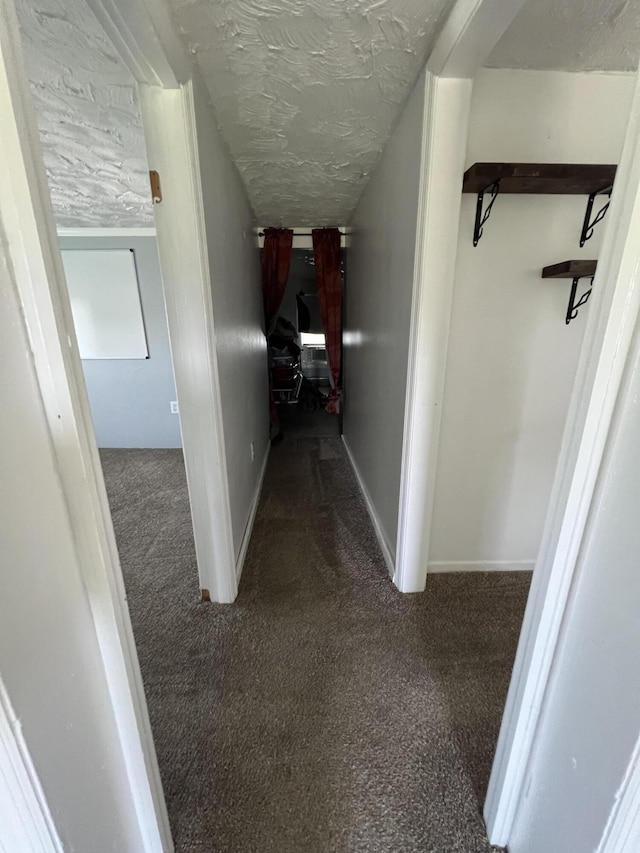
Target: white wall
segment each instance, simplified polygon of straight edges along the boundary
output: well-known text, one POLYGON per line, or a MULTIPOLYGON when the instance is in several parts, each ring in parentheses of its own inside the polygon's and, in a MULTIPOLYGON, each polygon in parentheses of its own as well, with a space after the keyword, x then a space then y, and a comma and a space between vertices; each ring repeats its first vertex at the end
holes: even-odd
POLYGON ((252 211, 238 171, 232 162, 218 130, 214 113, 203 86, 196 82, 194 88, 197 134, 215 329, 215 340, 221 393, 233 536, 236 556, 239 552, 251 510, 268 444, 269 413, 268 409, 266 340, 264 335, 260 264, 252 211), (254 460, 251 453, 252 441, 254 445, 254 460))
POLYGON ((65 850, 134 853, 144 850, 137 828, 131 791, 123 758, 86 589, 82 581, 66 504, 62 493, 40 390, 35 377, 32 352, 14 285, 4 259, 0 253, 0 337, 3 346, 0 361, 0 384, 9 403, 0 410, 0 620, 0 674, 9 694, 65 850))
POLYGON ((60 236, 59 242, 61 249, 132 249, 134 253, 148 352, 148 359, 92 359, 83 361, 83 368, 98 447, 115 447, 174 448, 182 446, 179 417, 170 411, 170 403, 176 396, 156 236, 143 236, 109 235, 110 229, 104 229, 103 235, 79 236, 60 236))
MULTIPOLYGON (((629 363, 630 371, 621 393, 577 567, 574 585, 564 618, 564 627, 540 720, 522 800, 508 844, 510 853, 538 853, 542 851, 596 851, 640 732, 640 682, 638 678, 640 593, 638 508, 640 500, 640 342, 637 326, 629 363)), ((627 838, 629 851, 637 849, 627 838)))
POLYGON ((360 200, 350 224, 351 233, 348 250, 344 345, 344 384, 345 390, 344 435, 377 518, 380 530, 392 557, 396 548, 409 332, 413 284, 424 101, 424 75, 421 75, 406 105, 389 143, 360 200))
MULTIPOLYGON (((476 197, 467 193, 463 196, 430 554, 430 570, 532 567, 540 540, 585 323, 584 314, 567 326, 564 322, 571 280, 542 280, 539 273, 544 265, 574 258, 597 258, 604 227, 580 250, 579 237, 587 199, 581 196, 499 196, 477 248, 472 245, 476 197)), ((633 76, 481 70, 474 84, 466 166, 478 161, 618 163, 634 84, 633 76)))

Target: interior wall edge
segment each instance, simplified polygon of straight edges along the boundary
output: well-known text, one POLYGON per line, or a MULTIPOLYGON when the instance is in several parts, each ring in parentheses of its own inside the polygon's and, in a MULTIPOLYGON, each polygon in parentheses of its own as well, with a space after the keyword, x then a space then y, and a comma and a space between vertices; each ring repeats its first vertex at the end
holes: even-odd
POLYGON ((218 462, 223 454, 218 379, 215 374, 210 311, 210 290, 201 206, 196 200, 197 182, 194 176, 194 128, 186 126, 193 121, 189 89, 170 90, 140 85, 139 97, 149 165, 163 174, 164 203, 155 206, 159 252, 183 440, 183 448, 193 525, 200 586, 210 591, 212 600, 231 603, 236 597, 235 561, 228 501, 228 487, 218 462))
POLYGON ((0 844, 3 850, 9 850, 8 844, 14 845, 11 849, 31 853, 63 853, 63 847, 43 790, 22 732, 21 724, 12 705, 4 683, 0 676, 0 825, 4 831, 0 844))

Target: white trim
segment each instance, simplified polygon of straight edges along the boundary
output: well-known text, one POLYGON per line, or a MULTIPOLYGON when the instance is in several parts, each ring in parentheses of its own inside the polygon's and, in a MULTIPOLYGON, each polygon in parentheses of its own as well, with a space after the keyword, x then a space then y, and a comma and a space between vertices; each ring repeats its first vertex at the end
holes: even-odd
POLYGON ((440 32, 427 62, 427 67, 430 72, 444 77, 457 78, 473 78, 490 54, 510 24, 524 5, 527 0, 457 0, 440 32))
POLYGON ((159 853, 173 848, 123 582, 78 350, 28 81, 22 59, 18 26, 12 0, 0 0, 0 155, 5 171, 0 202, 7 251, 15 274, 17 290, 23 310, 59 476, 95 628, 129 782, 129 793, 146 853, 159 853))
MULTIPOLYGON (((220 388, 213 303, 200 164, 200 155, 198 146, 194 82, 192 78, 182 87, 184 124, 186 133, 188 162, 191 172, 191 185, 193 196, 196 244, 199 254, 201 271, 200 282, 204 312, 206 344, 210 362, 209 376, 211 393, 211 409, 213 429, 208 441, 213 443, 213 457, 217 471, 215 484, 220 493, 217 524, 211 525, 213 534, 220 538, 225 560, 214 567, 215 573, 213 588, 209 587, 211 600, 226 603, 232 603, 237 595, 237 581, 235 567, 234 541, 230 501, 221 389, 220 388)), ((206 93, 205 105, 210 110, 209 97, 206 93)), ((206 442, 201 450, 209 451, 206 442)))
POLYGON ((270 452, 271 444, 269 443, 266 450, 262 464, 259 479, 252 502, 247 523, 243 535, 236 563, 236 578, 239 583, 252 533, 261 495, 270 452))
POLYGON ((211 601, 231 603, 237 595, 236 562, 232 527, 225 446, 205 220, 202 200, 193 85, 191 81, 178 91, 140 85, 140 106, 150 167, 160 172, 163 189, 163 202, 155 206, 156 229, 180 417, 195 544, 201 589, 207 589, 211 601))
POLYGON ((74 237, 156 237, 156 230, 154 226, 144 227, 68 227, 59 226, 57 229, 57 234, 59 238, 74 237))
POLYGON ((616 401, 640 306, 640 246, 636 237, 640 230, 640 86, 637 82, 625 143, 607 218, 605 235, 594 283, 593 296, 550 503, 519 644, 484 811, 490 841, 497 846, 506 846, 520 801, 535 734, 565 614, 566 605, 616 401))
POLYGON ((0 850, 4 853, 63 853, 63 848, 42 789, 22 734, 20 723, 13 710, 3 682, 0 678, 0 850))
POLYGON ((459 227, 461 194, 452 190, 460 185, 464 164, 472 87, 472 81, 438 78, 426 72, 418 215, 405 405, 395 582, 401 592, 419 592, 425 588, 437 463, 439 435, 459 227))
POLYGON ((523 561, 462 561, 458 562, 450 561, 439 561, 429 562, 428 567, 428 573, 473 572, 496 572, 533 571, 535 564, 533 560, 523 561))
POLYGON ((395 571, 395 566, 393 553, 374 505, 360 472, 352 452, 345 436, 343 435, 342 440, 361 492, 378 541, 390 576, 393 579, 395 571))
POLYGON ((135 80, 142 84, 162 86, 166 88, 177 88, 190 78, 192 67, 191 60, 185 51, 174 25, 167 3, 163 0, 86 0, 135 80))
POLYGON ((640 737, 636 744, 624 778, 616 796, 616 801, 610 815, 601 840, 597 849, 597 853, 636 853, 640 848, 640 737))

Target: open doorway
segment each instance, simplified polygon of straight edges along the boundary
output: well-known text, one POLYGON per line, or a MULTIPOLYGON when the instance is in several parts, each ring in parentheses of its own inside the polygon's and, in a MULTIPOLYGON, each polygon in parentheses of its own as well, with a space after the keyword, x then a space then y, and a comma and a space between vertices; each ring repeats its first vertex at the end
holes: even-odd
POLYGON ((337 384, 330 364, 332 342, 328 342, 326 330, 327 317, 323 313, 314 253, 309 239, 293 236, 294 246, 290 253, 290 264, 279 310, 268 331, 268 356, 271 387, 278 427, 274 430, 274 443, 278 444, 290 432, 296 435, 340 435, 344 402, 342 359, 342 338, 345 280, 345 249, 339 250, 339 297, 331 314, 337 310, 340 324, 339 336, 337 384), (329 405, 334 387, 338 389, 337 404, 329 405), (309 242, 309 247, 295 246, 309 242))
MULTIPOLYGON (((127 616, 121 618, 127 632, 129 617, 135 642, 129 679, 136 692, 145 747, 144 765, 133 778, 143 799, 146 773, 153 786, 159 820, 166 818, 162 789, 157 776, 156 755, 168 802, 174 791, 171 782, 174 754, 179 738, 167 697, 166 670, 178 676, 187 644, 178 642, 177 622, 197 609, 200 597, 194 536, 183 454, 179 411, 149 181, 149 173, 136 83, 84 0, 69 0, 62 5, 45 0, 36 7, 26 2, 17 3, 22 44, 42 148, 68 295, 92 422, 111 514, 104 515, 108 539, 112 522, 119 556, 114 596, 125 582, 127 616), (159 654, 159 642, 170 632, 175 658, 159 654), (148 730, 147 706, 154 740, 148 730)), ((96 606, 104 620, 105 592, 96 606)))
POLYGON ((172 558, 183 557, 180 581, 191 587, 195 599, 198 593, 196 561, 183 457, 179 415, 150 190, 144 137, 134 80, 84 0, 68 0, 64 15, 55 15, 56 5, 17 3, 27 69, 29 75, 69 296, 95 434, 104 474, 136 638, 140 647, 153 644, 153 629, 145 614, 159 584, 166 587, 169 579, 157 568, 169 566, 172 558))
MULTIPOLYGON (((592 300, 574 308, 583 293, 588 293, 593 279, 547 278, 544 269, 567 261, 594 274, 610 221, 605 217, 581 246, 581 232, 590 195, 607 189, 620 158, 634 85, 633 77, 625 75, 487 68, 477 74, 473 91, 465 167, 468 181, 482 164, 511 164, 516 171, 537 170, 528 186, 511 194, 506 178, 479 235, 476 225, 477 193, 463 194, 452 308, 429 558, 430 573, 486 572, 498 582, 501 575, 526 594, 530 584, 534 604, 539 593, 539 555, 562 448, 581 354, 598 322, 591 315, 600 305, 592 300), (583 163, 597 173, 595 182, 579 191, 563 192, 561 184, 552 185, 554 163, 579 180, 583 163), (545 190, 538 188, 547 174, 552 176, 545 190), (573 115, 570 124, 563 119, 569 109, 573 115), (604 115, 607 133, 598 130, 604 115)), ((509 681, 508 677, 497 686, 495 712, 483 735, 488 737, 490 760, 497 743, 509 681)), ((478 804, 484 803, 490 780, 491 760, 486 762, 478 790, 478 804)), ((509 609, 503 591, 495 586, 495 616, 509 609)), ((516 623, 515 641, 525 624, 524 641, 528 631, 523 609, 516 623)), ((592 217, 609 201, 606 192, 596 199, 592 217)), ((515 660, 516 644, 511 645, 511 660, 515 660)), ((503 844, 503 835, 491 839, 503 844)))
MULTIPOLYGON (((509 840, 506 815, 515 805, 512 770, 528 737, 532 737, 535 720, 544 690, 541 682, 525 687, 528 665, 539 665, 553 644, 551 624, 559 618, 562 584, 547 586, 562 520, 559 508, 580 443, 583 425, 576 426, 576 405, 584 405, 586 366, 594 357, 594 341, 606 322, 608 303, 601 297, 608 280, 593 275, 608 258, 613 239, 608 203, 613 179, 620 164, 635 83, 635 76, 564 68, 561 40, 556 36, 558 66, 536 71, 520 69, 508 42, 515 37, 508 31, 490 63, 476 75, 471 105, 462 206, 459 231, 428 570, 433 573, 501 572, 524 589, 531 583, 527 614, 516 622, 520 645, 490 787, 490 761, 477 794, 481 805, 490 789, 485 812, 492 842, 503 845, 509 840), (515 739, 514 701, 521 702, 527 689, 526 720, 515 739), (485 167, 495 176, 470 190, 468 183, 485 167), (534 613, 550 618, 538 638, 534 613), (502 167, 524 183, 511 189, 506 171, 497 175, 502 167)), ((509 680, 502 681, 491 728, 490 757, 496 746, 509 680)), ((496 587, 494 614, 504 614, 505 597, 496 587)), ((616 185, 615 194, 622 196, 624 186, 616 185)))

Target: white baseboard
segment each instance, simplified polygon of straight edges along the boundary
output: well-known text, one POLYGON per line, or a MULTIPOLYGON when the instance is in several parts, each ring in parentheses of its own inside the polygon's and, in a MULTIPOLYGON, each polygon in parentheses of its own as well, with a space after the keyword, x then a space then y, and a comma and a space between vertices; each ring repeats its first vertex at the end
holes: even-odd
POLYGON ((463 561, 459 562, 439 561, 430 562, 428 565, 428 573, 469 572, 491 572, 500 571, 504 572, 519 571, 532 571, 535 564, 534 560, 526 561, 463 561))
POLYGON ((342 438, 345 449, 353 470, 360 489, 385 561, 390 577, 393 578, 395 571, 395 557, 389 544, 377 513, 354 458, 348 443, 343 434, 342 438))
POLYGON ((263 461, 258 483, 256 489, 240 547, 238 557, 236 561, 236 578, 239 583, 252 533, 262 489, 271 447, 270 441, 268 442, 266 452, 263 461))

